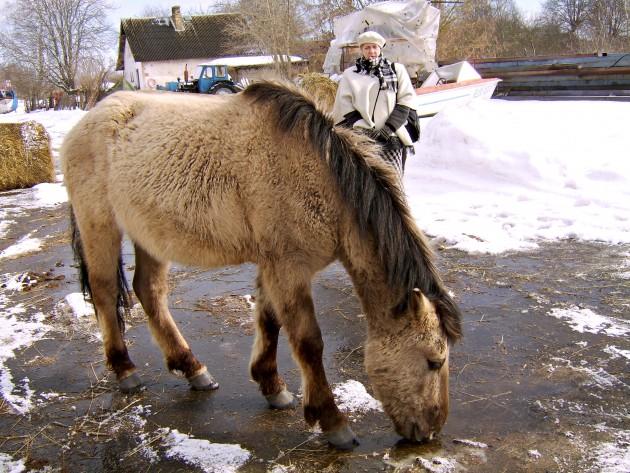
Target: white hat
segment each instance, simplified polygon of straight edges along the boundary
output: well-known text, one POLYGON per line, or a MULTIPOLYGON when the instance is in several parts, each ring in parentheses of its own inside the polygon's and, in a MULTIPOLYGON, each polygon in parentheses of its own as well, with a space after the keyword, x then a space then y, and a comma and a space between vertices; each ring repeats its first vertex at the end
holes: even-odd
POLYGON ((357 36, 357 41, 360 48, 364 44, 368 44, 368 43, 377 45, 381 48, 383 48, 386 42, 384 38, 378 33, 374 31, 367 31, 357 36))

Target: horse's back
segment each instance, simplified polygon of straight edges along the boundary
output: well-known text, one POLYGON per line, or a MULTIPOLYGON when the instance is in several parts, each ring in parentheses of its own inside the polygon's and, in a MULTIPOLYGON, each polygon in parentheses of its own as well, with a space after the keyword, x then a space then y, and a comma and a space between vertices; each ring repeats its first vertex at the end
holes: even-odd
POLYGON ((325 162, 304 147, 304 143, 276 134, 263 107, 254 105, 240 94, 227 96, 203 96, 184 94, 122 92, 113 95, 94 108, 69 135, 64 147, 66 178, 72 201, 79 194, 93 198, 95 194, 110 207, 123 231, 157 257, 192 264, 211 266, 256 261, 263 252, 275 251, 274 245, 296 246, 292 241, 306 238, 330 243, 321 252, 328 255, 335 244, 334 213, 328 207, 334 193, 322 180, 322 172, 326 173, 325 162), (284 235, 275 234, 284 226, 284 235))

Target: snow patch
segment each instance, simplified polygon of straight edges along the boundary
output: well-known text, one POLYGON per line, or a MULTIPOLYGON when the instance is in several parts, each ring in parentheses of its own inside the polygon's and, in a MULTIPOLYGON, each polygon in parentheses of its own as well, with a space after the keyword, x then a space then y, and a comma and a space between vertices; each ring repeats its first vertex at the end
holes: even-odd
POLYGON ((626 358, 626 359, 630 360, 630 350, 625 350, 617 348, 618 347, 608 345, 602 350, 605 352, 611 355, 611 359, 616 359, 620 357, 626 358))
POLYGON ((42 339, 51 328, 43 323, 45 316, 41 313, 37 313, 29 317, 25 316, 26 310, 22 303, 8 308, 9 302, 5 295, 0 294, 0 392, 7 403, 17 414, 26 414, 33 406, 32 398, 34 394, 29 385, 29 379, 25 377, 16 383, 6 362, 10 359, 15 357, 16 351, 23 349, 42 339))
POLYGON ((26 470, 25 464, 23 460, 14 460, 7 454, 0 452, 0 472, 7 473, 20 473, 26 470))
POLYGON ((546 314, 567 322, 573 330, 582 333, 604 334, 609 336, 622 337, 630 334, 630 323, 624 320, 600 315, 589 309, 582 309, 575 306, 565 308, 554 308, 546 314))
POLYGON ((466 439, 454 439, 453 442, 457 444, 461 444, 466 446, 483 449, 488 448, 488 445, 484 443, 466 439))
POLYGON ((602 443, 597 447, 594 453, 596 459, 596 463, 599 468, 599 473, 626 473, 630 471, 630 431, 621 431, 616 436, 615 441, 602 443))
POLYGON ((13 275, 7 274, 0 276, 2 280, 0 287, 9 291, 17 291, 19 292, 27 290, 39 282, 32 274, 33 273, 21 273, 23 274, 13 275))
POLYGON ((353 414, 360 414, 372 411, 383 411, 381 402, 373 398, 367 391, 363 384, 355 380, 349 380, 344 383, 336 384, 333 391, 339 410, 353 414))
POLYGON ((431 473, 449 473, 455 471, 457 464, 455 460, 450 459, 436 456, 430 460, 420 457, 419 456, 416 460, 424 469, 431 473))
POLYGON ((10 246, 1 252, 0 253, 0 260, 9 258, 13 258, 28 253, 32 252, 37 251, 41 248, 42 240, 38 238, 31 238, 31 232, 23 237, 14 244, 10 246))
POLYGON ((212 443, 203 439, 195 439, 188 435, 180 433, 177 429, 171 430, 167 428, 161 429, 166 435, 163 444, 166 449, 166 457, 180 460, 190 465, 198 467, 207 473, 234 473, 251 458, 250 452, 235 444, 224 444, 212 443))
POLYGON ((95 315, 94 307, 90 302, 86 301, 83 293, 71 293, 66 295, 64 299, 70 308, 72 312, 77 318, 81 318, 89 316, 91 317, 95 315))

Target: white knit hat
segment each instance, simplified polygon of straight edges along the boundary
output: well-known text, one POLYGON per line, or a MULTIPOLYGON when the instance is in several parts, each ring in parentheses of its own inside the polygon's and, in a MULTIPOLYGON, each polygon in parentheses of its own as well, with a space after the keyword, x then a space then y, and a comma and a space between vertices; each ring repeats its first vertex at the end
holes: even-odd
POLYGON ((374 31, 367 31, 357 36, 357 41, 360 48, 364 44, 368 44, 368 43, 377 45, 381 48, 383 48, 386 42, 384 38, 378 33, 374 31))

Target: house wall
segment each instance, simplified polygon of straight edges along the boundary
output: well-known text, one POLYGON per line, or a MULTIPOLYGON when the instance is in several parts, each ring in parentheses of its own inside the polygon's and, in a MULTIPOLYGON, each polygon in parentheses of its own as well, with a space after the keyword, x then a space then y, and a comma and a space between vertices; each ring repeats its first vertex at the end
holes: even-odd
POLYGON ((145 88, 155 89, 158 84, 163 86, 170 81, 176 81, 178 77, 183 81, 184 79, 184 69, 187 64, 189 75, 189 81, 193 76, 197 65, 208 61, 211 59, 197 58, 195 59, 178 60, 154 62, 147 62, 143 63, 143 83, 145 88))
POLYGON ((140 84, 138 82, 138 77, 142 77, 141 71, 142 63, 136 63, 134 58, 128 41, 126 41, 124 51, 124 77, 126 80, 128 82, 136 88, 140 88, 140 84))

